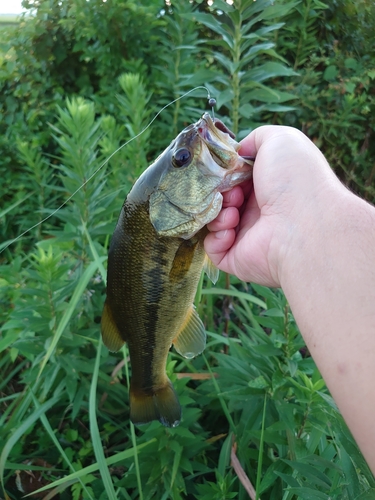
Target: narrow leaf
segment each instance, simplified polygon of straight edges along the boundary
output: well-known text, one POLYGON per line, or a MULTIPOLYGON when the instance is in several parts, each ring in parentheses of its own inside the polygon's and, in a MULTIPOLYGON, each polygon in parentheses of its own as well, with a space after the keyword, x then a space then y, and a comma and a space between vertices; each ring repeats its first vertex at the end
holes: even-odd
POLYGON ((10 452, 14 446, 21 438, 26 431, 47 411, 51 408, 59 401, 59 397, 55 396, 57 397, 52 398, 43 404, 24 420, 20 426, 14 431, 12 435, 9 439, 5 444, 1 453, 0 458, 0 482, 4 487, 4 475, 5 465, 10 452))
MULTIPOLYGON (((63 333, 71 318, 80 299, 90 280, 96 271, 97 269, 97 262, 95 261, 90 263, 90 264, 80 278, 74 291, 67 308, 66 308, 50 345, 43 359, 38 375, 38 380, 41 375, 48 361, 52 355, 63 333)), ((101 262, 105 261, 106 255, 100 258, 101 262)))
POLYGON ((97 354, 93 372, 90 390, 89 406, 90 424, 90 430, 94 452, 97 460, 101 476, 108 498, 115 500, 117 497, 108 467, 105 458, 98 425, 96 417, 96 395, 97 383, 99 372, 100 360, 102 344, 102 339, 100 338, 97 349, 97 354))

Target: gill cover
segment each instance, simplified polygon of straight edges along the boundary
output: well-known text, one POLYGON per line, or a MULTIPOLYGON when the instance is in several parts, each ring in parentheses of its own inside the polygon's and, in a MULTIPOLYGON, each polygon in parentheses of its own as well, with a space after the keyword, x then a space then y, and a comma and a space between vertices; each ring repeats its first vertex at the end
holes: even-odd
POLYGON ((162 159, 164 167, 157 186, 150 195, 149 202, 150 221, 159 236, 179 237, 189 239, 218 215, 222 207, 222 193, 251 176, 252 170, 248 162, 238 155, 239 144, 233 139, 229 131, 223 126, 218 128, 207 113, 197 123, 181 132, 162 159))

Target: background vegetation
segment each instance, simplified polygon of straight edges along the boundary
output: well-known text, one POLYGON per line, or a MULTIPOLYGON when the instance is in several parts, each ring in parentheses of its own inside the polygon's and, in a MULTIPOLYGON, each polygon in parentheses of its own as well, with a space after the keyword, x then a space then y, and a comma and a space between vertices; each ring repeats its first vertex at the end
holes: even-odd
POLYGON ((234 0, 233 7, 219 0, 208 6, 204 1, 174 2, 169 7, 161 0, 36 0, 31 4, 33 16, 24 16, 17 26, 3 28, 0 44, 0 155, 1 194, 0 219, 0 305, 0 477, 3 497, 16 499, 43 486, 47 489, 32 498, 91 499, 204 499, 256 498, 264 500, 327 499, 367 500, 375 497, 375 480, 359 452, 301 338, 283 293, 222 276, 215 288, 204 281, 197 297, 198 310, 207 327, 208 345, 203 356, 187 361, 171 351, 168 369, 183 406, 183 422, 175 429, 166 429, 156 422, 136 429, 128 421, 128 384, 127 351, 113 355, 101 343, 98 323, 104 299, 106 258, 109 241, 124 197, 137 176, 183 127, 197 119, 206 106, 205 92, 197 91, 166 109, 143 135, 116 154, 62 209, 7 248, 11 240, 52 213, 87 180, 119 146, 141 131, 160 108, 198 85, 205 84, 217 100, 217 114, 241 137, 260 123, 282 123, 299 127, 321 148, 344 183, 370 201, 375 201, 374 51, 375 9, 372 0, 336 0, 325 3, 318 0, 234 0))

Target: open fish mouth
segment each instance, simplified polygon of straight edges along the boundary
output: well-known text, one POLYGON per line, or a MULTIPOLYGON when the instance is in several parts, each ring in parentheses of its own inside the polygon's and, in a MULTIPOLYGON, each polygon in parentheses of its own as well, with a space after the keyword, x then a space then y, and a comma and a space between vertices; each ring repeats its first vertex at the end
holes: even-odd
POLYGON ((195 128, 200 136, 204 141, 212 141, 212 136, 209 131, 209 129, 214 131, 216 127, 216 129, 226 134, 228 134, 231 139, 235 140, 235 135, 221 120, 217 119, 213 120, 209 114, 205 113, 202 117, 200 121, 195 124, 195 128))
MULTIPOLYGON (((207 146, 215 162, 222 168, 226 170, 236 170, 240 167, 241 162, 238 162, 235 166, 232 162, 228 161, 233 152, 237 152, 241 145, 235 140, 235 134, 222 122, 218 119, 213 120, 209 114, 210 113, 205 113, 199 121, 195 125, 195 129, 200 138, 207 146)), ((245 162, 253 162, 255 158, 249 157, 244 157, 245 162)), ((245 166, 243 162, 241 167, 245 166)))
POLYGON ((229 136, 233 139, 235 139, 235 135, 221 120, 217 119, 215 119, 214 122, 215 127, 217 128, 223 132, 229 134, 229 136))

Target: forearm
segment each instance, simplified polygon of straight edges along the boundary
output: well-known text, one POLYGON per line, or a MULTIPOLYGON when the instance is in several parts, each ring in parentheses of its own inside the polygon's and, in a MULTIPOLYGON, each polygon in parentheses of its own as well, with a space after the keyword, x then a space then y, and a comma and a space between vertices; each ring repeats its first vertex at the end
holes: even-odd
POLYGON ((207 226, 212 233, 205 240, 206 251, 214 264, 246 281, 254 282, 267 286, 282 286, 306 343, 343 415, 371 468, 375 474, 375 209, 349 192, 338 180, 322 154, 309 139, 297 130, 286 127, 264 126, 253 131, 241 144, 241 155, 256 157, 253 173, 253 192, 244 191, 245 203, 234 189, 231 195, 224 193, 225 208, 217 219, 207 226))
POLYGON ((310 212, 310 219, 305 219, 309 232, 298 225, 295 230, 294 247, 285 254, 285 260, 280 272, 280 281, 306 343, 347 423, 374 473, 375 469, 375 209, 349 192, 340 189, 326 200, 327 207, 310 212))

